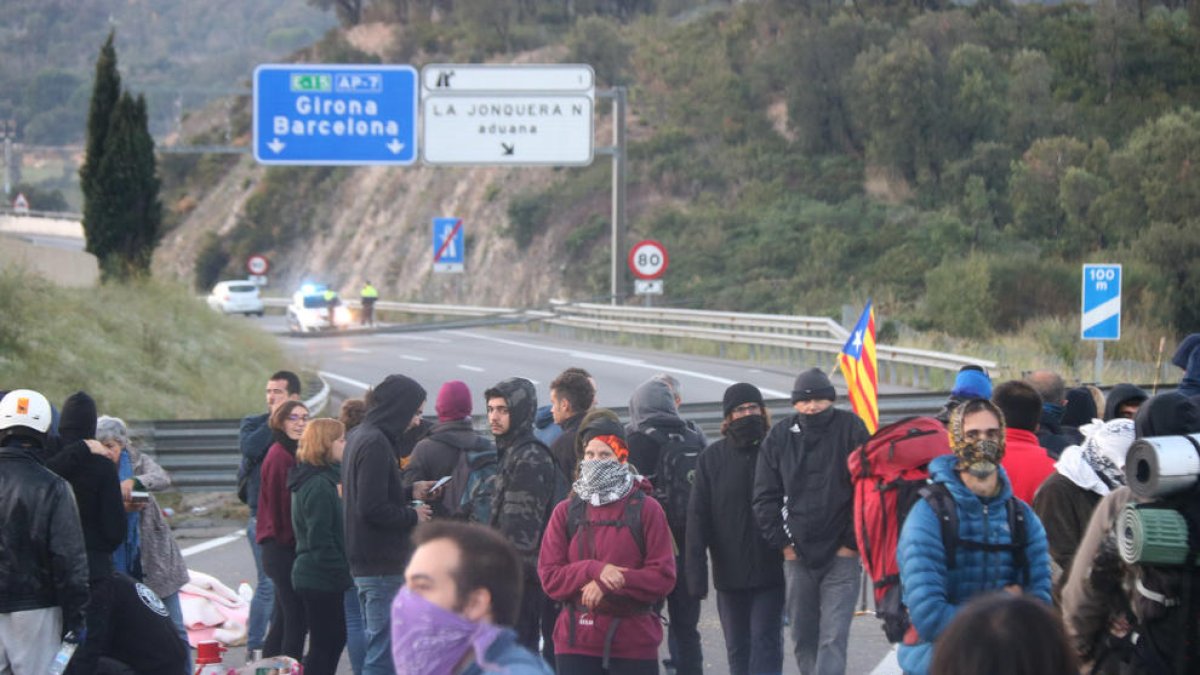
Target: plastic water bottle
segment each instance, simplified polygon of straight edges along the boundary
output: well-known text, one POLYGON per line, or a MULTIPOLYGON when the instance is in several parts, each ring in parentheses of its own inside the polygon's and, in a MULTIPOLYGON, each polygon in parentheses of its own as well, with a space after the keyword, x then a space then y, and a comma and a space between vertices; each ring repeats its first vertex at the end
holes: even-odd
POLYGON ((62 675, 65 671, 72 657, 78 646, 73 640, 73 635, 69 632, 66 638, 56 654, 49 670, 50 675, 62 675))

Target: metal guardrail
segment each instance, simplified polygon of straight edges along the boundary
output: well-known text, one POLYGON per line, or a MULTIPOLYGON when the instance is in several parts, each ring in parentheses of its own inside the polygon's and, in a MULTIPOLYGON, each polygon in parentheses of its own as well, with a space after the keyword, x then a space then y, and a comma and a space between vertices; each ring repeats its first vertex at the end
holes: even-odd
MULTIPOLYGON (((216 419, 208 420, 148 421, 131 423, 131 434, 141 450, 150 453, 172 476, 174 488, 185 492, 208 491, 233 491, 236 486, 236 477, 241 458, 238 442, 240 419, 216 419)), ((883 395, 879 399, 881 421, 890 421, 911 415, 936 413, 946 400, 948 393, 921 393, 915 394, 883 395)), ((680 411, 681 416, 696 423, 712 441, 720 437, 720 428, 723 417, 721 402, 684 404, 680 411)), ((770 399, 765 402, 774 420, 783 419, 793 412, 789 399, 770 399)), ((477 415, 472 419, 477 432, 486 434, 487 424, 485 416, 477 415)), ((628 408, 612 408, 624 421, 628 421, 628 408)), ((843 407, 848 405, 844 400, 838 404, 843 407)))
POLYGON ((814 335, 827 335, 843 341, 849 336, 849 331, 828 317, 818 317, 711 311, 702 310, 605 305, 589 303, 554 303, 553 308, 557 315, 588 317, 599 320, 616 320, 663 325, 704 326, 743 331, 814 335))
MULTIPOLYGON (((484 317, 517 313, 522 311, 509 308, 423 303, 409 303, 385 301, 377 301, 375 305, 376 311, 389 311, 413 314, 455 316, 476 317, 484 317)), ((291 298, 283 298, 263 297, 264 306, 275 308, 285 308, 291 304, 291 298)), ((358 308, 361 303, 357 300, 342 300, 347 306, 358 308)))
POLYGON ((0 207, 0 215, 20 217, 28 217, 82 221, 82 214, 71 212, 60 212, 33 210, 18 210, 8 206, 0 207))

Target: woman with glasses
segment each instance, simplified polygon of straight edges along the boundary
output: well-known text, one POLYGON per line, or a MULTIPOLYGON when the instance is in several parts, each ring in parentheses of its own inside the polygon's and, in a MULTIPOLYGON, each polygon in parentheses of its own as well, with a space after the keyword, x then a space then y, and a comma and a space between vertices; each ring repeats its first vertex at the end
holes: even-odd
POLYGON ((292 585, 292 570, 295 559, 296 541, 292 524, 291 495, 287 486, 288 473, 296 464, 296 452, 309 418, 309 411, 301 401, 288 400, 277 407, 268 422, 274 438, 261 467, 261 483, 258 508, 257 539, 262 551, 263 568, 275 586, 275 599, 269 630, 264 643, 264 656, 286 655, 298 660, 302 659, 307 627, 303 602, 292 585))
POLYGON ((723 398, 724 419, 721 429, 723 438, 709 445, 698 458, 688 514, 685 559, 690 594, 699 598, 708 596, 708 557, 711 552, 718 611, 724 634, 730 675, 764 675, 783 671, 782 617, 785 597, 782 557, 761 535, 752 510, 753 485, 760 444, 771 425, 761 392, 752 384, 740 383, 728 387, 723 398))

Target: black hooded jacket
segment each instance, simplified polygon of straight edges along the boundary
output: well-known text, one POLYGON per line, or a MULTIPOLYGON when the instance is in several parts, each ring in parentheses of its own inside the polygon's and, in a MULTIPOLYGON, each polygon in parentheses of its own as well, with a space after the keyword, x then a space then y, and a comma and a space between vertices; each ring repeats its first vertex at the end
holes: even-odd
POLYGON ((1114 386, 1108 393, 1105 401, 1104 420, 1108 421, 1115 418, 1120 405, 1132 401, 1145 401, 1148 397, 1147 393, 1142 389, 1132 384, 1122 383, 1114 386))
POLYGON ((125 540, 127 523, 116 464, 105 457, 92 453, 84 441, 95 438, 97 415, 95 402, 87 393, 80 391, 67 398, 61 412, 58 436, 49 441, 50 451, 44 460, 47 467, 70 483, 77 505, 88 558, 89 578, 96 579, 108 576, 113 571, 112 554, 125 540))
POLYGON ((506 433, 496 437, 499 463, 491 524, 503 533, 515 546, 525 562, 527 578, 535 578, 542 536, 559 492, 565 492, 565 482, 548 448, 533 435, 533 422, 537 407, 536 391, 532 382, 523 378, 510 378, 485 391, 485 400, 499 396, 504 398, 509 408, 510 424, 506 433))
POLYGON ((863 422, 852 413, 832 407, 815 415, 794 414, 776 423, 763 441, 756 466, 753 505, 760 532, 774 550, 781 550, 791 543, 801 560, 810 568, 820 568, 831 561, 839 547, 857 550, 853 521, 853 493, 847 463, 848 454, 870 437, 863 422), (786 518, 782 516, 786 497, 786 518))
POLYGON ((346 447, 343 463, 344 514, 347 556, 353 576, 378 576, 403 574, 411 551, 410 533, 417 523, 417 514, 410 505, 412 490, 404 487, 395 452, 401 438, 426 398, 426 392, 417 382, 403 375, 388 375, 372 392, 369 409, 362 424, 357 427, 346 447))
MULTIPOLYGON (((743 591, 782 587, 784 582, 781 550, 772 548, 762 536, 756 522, 752 506, 756 466, 762 439, 738 438, 730 434, 706 447, 698 459, 688 512, 685 551, 686 576, 690 593, 696 597, 706 597, 708 588, 708 558, 711 551, 714 587, 721 592, 743 591)), ((758 416, 762 426, 762 437, 766 434, 765 420, 758 416)))
POLYGON ((1166 392, 1148 399, 1139 409, 1135 419, 1135 433, 1137 438, 1200 433, 1200 406, 1186 396, 1177 392, 1166 392))

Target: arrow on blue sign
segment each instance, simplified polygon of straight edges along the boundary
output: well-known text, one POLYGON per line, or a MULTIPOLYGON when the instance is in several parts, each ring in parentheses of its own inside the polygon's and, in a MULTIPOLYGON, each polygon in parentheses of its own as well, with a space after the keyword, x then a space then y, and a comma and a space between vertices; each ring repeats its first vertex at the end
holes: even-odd
POLYGON ((416 128, 417 112, 417 73, 411 66, 366 65, 358 66, 328 65, 261 65, 254 72, 254 96, 253 147, 256 160, 265 164, 310 165, 335 164, 351 165, 384 164, 408 165, 417 158, 416 128))
POLYGON ((1121 291, 1121 264, 1088 264, 1083 266, 1081 338, 1088 340, 1120 340, 1121 291))

